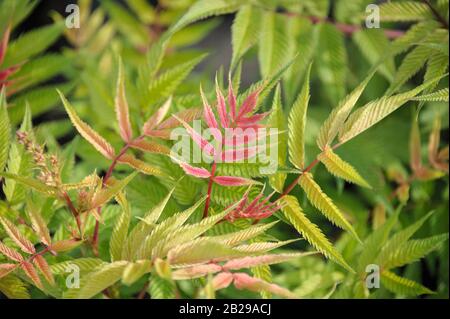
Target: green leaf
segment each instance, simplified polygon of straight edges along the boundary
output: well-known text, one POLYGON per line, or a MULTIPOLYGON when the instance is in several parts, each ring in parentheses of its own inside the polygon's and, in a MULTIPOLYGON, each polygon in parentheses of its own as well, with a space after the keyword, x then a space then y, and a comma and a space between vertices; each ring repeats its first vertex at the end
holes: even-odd
POLYGON ((232 27, 232 45, 233 51, 231 64, 230 69, 234 70, 237 64, 241 59, 246 52, 258 41, 259 33, 260 12, 259 9, 250 5, 245 5, 240 8, 235 17, 232 27))
POLYGON ((239 7, 247 2, 246 0, 200 0, 190 7, 188 11, 169 29, 168 34, 170 35, 178 31, 187 25, 196 21, 207 18, 213 16, 229 13, 236 11, 239 7))
POLYGON ((401 246, 408 241, 408 240, 425 222, 433 213, 432 211, 408 227, 392 236, 383 246, 380 253, 378 255, 377 259, 376 259, 379 264, 384 260, 388 260, 391 255, 401 246))
POLYGON ((128 233, 128 229, 131 221, 131 208, 124 194, 120 194, 116 197, 121 207, 122 212, 117 218, 111 235, 109 251, 110 249, 111 260, 114 261, 121 260, 123 247, 124 247, 128 233))
POLYGON ((161 99, 166 98, 171 95, 189 74, 193 70, 195 66, 199 63, 205 58, 206 54, 203 54, 185 63, 179 65, 162 73, 159 77, 150 83, 149 88, 148 94, 150 101, 156 101, 161 99))
POLYGON ((7 298, 12 299, 30 299, 30 295, 27 288, 26 284, 22 280, 17 277, 12 275, 5 276, 7 277, 0 278, 0 292, 4 294, 7 298))
POLYGON ((139 18, 143 23, 148 24, 154 22, 156 14, 155 13, 155 9, 145 0, 126 0, 127 4, 134 13, 139 16, 139 18))
MULTIPOLYGON (((272 111, 267 123, 269 127, 278 129, 278 132, 283 132, 287 130, 286 119, 281 100, 281 90, 279 85, 275 92, 272 104, 272 111)), ((286 133, 282 133, 278 135, 278 165, 283 167, 286 163, 287 145, 288 144, 286 133)), ((280 193, 282 193, 287 173, 276 173, 269 176, 269 182, 272 187, 280 193)))
POLYGON ((56 196, 57 192, 57 190, 55 187, 49 186, 43 183, 42 182, 31 177, 22 176, 4 172, 5 173, 0 173, 0 177, 1 176, 8 179, 12 179, 17 182, 21 184, 39 192, 47 195, 56 196))
POLYGON ((62 92, 58 90, 58 93, 62 101, 68 115, 73 124, 80 134, 98 151, 104 156, 109 159, 113 159, 115 155, 114 149, 109 142, 108 142, 88 125, 88 124, 81 120, 73 107, 65 97, 62 92))
POLYGON ((153 272, 150 279, 150 283, 148 291, 152 299, 171 299, 175 298, 175 290, 176 286, 174 282, 173 281, 168 279, 162 278, 155 273, 157 272, 153 272))
POLYGON ((296 198, 289 195, 283 198, 283 202, 287 205, 282 209, 285 216, 288 220, 303 237, 320 252, 326 257, 336 262, 351 272, 354 272, 342 256, 324 235, 321 230, 306 217, 296 198))
POLYGON ((211 238, 199 238, 195 240, 172 248, 168 253, 168 261, 173 265, 187 265, 207 262, 213 259, 221 260, 248 255, 248 252, 237 250, 211 238))
MULTIPOLYGON (((417 46, 406 55, 396 73, 391 85, 387 93, 389 95, 395 92, 400 88, 426 64, 428 59, 432 56, 435 51, 425 46, 417 46)), ((434 42, 439 42, 443 41, 448 34, 441 32, 434 32, 425 38, 423 43, 434 42)), ((430 78, 430 73, 425 80, 425 82, 432 78, 435 78, 442 75, 445 71, 440 74, 436 74, 430 78)))
POLYGON ((388 239, 389 235, 391 231, 398 221, 398 217, 403 206, 399 206, 391 217, 381 226, 374 231, 365 239, 364 244, 364 248, 360 255, 358 259, 358 267, 357 269, 358 273, 365 273, 365 269, 367 265, 374 263, 380 250, 385 244, 388 239))
POLYGON ((283 16, 270 11, 266 11, 262 15, 260 23, 261 23, 261 32, 259 40, 259 45, 258 56, 260 71, 263 78, 267 77, 275 71, 282 65, 284 65, 289 57, 287 56, 288 50, 287 29, 286 20, 283 16))
POLYGON ((302 82, 304 82, 306 73, 314 57, 317 48, 319 36, 320 26, 315 25, 308 19, 300 17, 295 19, 290 19, 289 24, 290 22, 288 37, 290 51, 295 54, 298 53, 292 66, 286 71, 284 80, 285 96, 287 99, 287 104, 292 105, 301 87, 302 82))
POLYGON ((204 201, 206 197, 201 198, 196 204, 182 212, 174 215, 166 219, 161 223, 156 226, 150 234, 146 237, 144 241, 140 243, 137 253, 139 259, 144 259, 148 258, 152 255, 152 251, 158 242, 164 239, 172 233, 179 229, 197 209, 204 201))
POLYGON ((92 272, 93 270, 101 265, 107 264, 98 258, 77 258, 79 259, 74 259, 54 264, 50 266, 51 270, 54 275, 63 275, 67 273, 67 269, 69 269, 74 266, 78 267, 80 274, 84 274, 92 272))
POLYGON ((172 188, 172 189, 165 197, 162 201, 155 206, 148 212, 145 215, 142 219, 142 222, 147 223, 145 224, 151 225, 157 222, 171 197, 175 189, 176 188, 172 188))
POLYGON ((20 37, 9 45, 2 67, 6 67, 18 64, 24 62, 28 59, 44 51, 57 40, 62 33, 65 27, 64 23, 62 22, 34 29, 26 33, 20 37), (39 42, 35 40, 39 38, 39 42))
POLYGON ((343 143, 353 138, 377 123, 399 108, 400 107, 423 90, 432 85, 442 78, 438 77, 427 82, 407 92, 391 96, 386 96, 371 102, 360 108, 351 115, 349 117, 347 121, 340 131, 339 134, 339 142, 343 143))
MULTIPOLYGON (((151 259, 160 258, 164 258, 166 253, 172 248, 176 246, 193 240, 200 236, 206 232, 225 217, 229 212, 229 210, 225 210, 223 213, 215 214, 203 219, 198 223, 183 226, 179 228, 174 230, 164 237, 157 241, 153 241, 151 253, 151 259)), ((148 258, 148 256, 143 256, 144 258, 148 258)))
POLYGON ((439 22, 432 20, 425 20, 427 21, 420 22, 414 25, 401 37, 391 42, 390 51, 391 54, 396 55, 401 53, 408 49, 410 46, 421 42, 431 33, 435 31, 439 26, 439 22))
MULTIPOLYGON (((270 265, 258 265, 260 266, 252 267, 251 270, 255 278, 257 278, 269 283, 273 282, 272 281, 272 275, 270 267, 270 265)), ((260 292, 261 297, 264 299, 270 299, 273 295, 269 292, 264 290, 260 292)))
POLYGON ((5 94, 4 89, 0 94, 0 172, 3 172, 8 159, 9 150, 11 142, 11 127, 8 114, 6 103, 5 94))
POLYGON ((411 240, 404 243, 399 246, 388 254, 384 254, 382 258, 379 259, 380 265, 385 271, 392 268, 401 267, 416 261, 424 257, 431 252, 439 247, 443 242, 448 240, 448 234, 443 234, 430 237, 423 239, 411 240))
MULTIPOLYGON (((29 101, 33 102, 29 105, 34 116, 37 116, 45 112, 59 103, 60 99, 56 91, 56 87, 53 85, 40 85, 40 86, 33 88, 11 98, 10 111, 11 122, 15 124, 20 123, 24 116, 26 107, 29 101)), ((57 87, 66 95, 70 93, 75 86, 75 82, 69 82, 57 87)))
MULTIPOLYGON (((358 31, 353 34, 353 39, 355 43, 364 56, 369 62, 372 66, 379 62, 381 58, 385 56, 386 52, 388 52, 390 48, 390 43, 383 30, 379 29, 363 29, 358 31)), ((384 63, 380 67, 380 72, 390 83, 393 80, 395 71, 395 65, 393 57, 388 57, 384 63)))
POLYGON ((303 87, 297 99, 291 109, 289 116, 289 160, 294 166, 300 169, 304 169, 305 155, 305 131, 307 116, 306 118, 310 95, 310 78, 311 66, 310 64, 303 87))
POLYGON ((0 2, 0 34, 3 30, 7 24, 11 23, 11 27, 13 28, 23 21, 35 8, 39 2, 34 0, 30 1, 29 0, 23 1, 8 0, 0 2))
POLYGON ((190 25, 179 31, 173 35, 170 41, 170 45, 177 48, 184 47, 189 47, 198 43, 214 30, 217 26, 221 24, 222 20, 218 18, 216 19, 211 19, 204 21, 198 22, 192 25, 190 25))
POLYGON ((349 182, 357 184, 364 187, 370 188, 370 186, 361 176, 356 170, 353 166, 346 162, 342 159, 335 153, 334 153, 332 149, 327 149, 320 154, 319 154, 318 158, 326 167, 329 172, 337 177, 341 178, 349 182))
POLYGON ((252 225, 244 228, 244 229, 221 235, 215 236, 214 237, 215 240, 223 242, 227 245, 234 246, 240 243, 248 240, 253 239, 262 234, 267 230, 274 226, 278 221, 266 224, 252 225))
POLYGON ((324 193, 320 187, 314 180, 310 173, 304 173, 299 180, 299 184, 305 192, 308 199, 314 207, 315 207, 329 220, 334 224, 339 227, 351 233, 354 238, 361 242, 356 232, 337 207, 329 197, 324 193))
POLYGON ((96 209, 106 203, 124 189, 128 184, 139 172, 134 172, 129 175, 123 179, 115 182, 112 186, 108 186, 100 190, 95 194, 93 198, 90 206, 88 210, 96 209))
POLYGON ((121 279, 124 270, 128 263, 129 262, 123 261, 119 261, 108 264, 101 265, 98 269, 90 273, 81 280, 79 289, 71 289, 65 294, 65 298, 87 299, 91 298, 95 296, 121 279))
POLYGON ((417 96, 411 99, 414 101, 424 101, 443 102, 448 102, 449 100, 449 90, 448 88, 444 88, 435 92, 418 96, 417 96))
MULTIPOLYGON (((13 143, 10 148, 9 157, 6 171, 10 174, 18 175, 23 176, 30 176, 32 172, 32 164, 31 159, 29 154, 25 152, 23 146, 13 143)), ((9 203, 13 205, 21 202, 25 197, 26 188, 23 184, 19 183, 14 179, 9 178, 4 182, 3 189, 5 196, 9 203)))
POLYGON ((427 4, 421 2, 415 1, 403 1, 399 2, 392 2, 384 3, 380 5, 380 16, 382 21, 390 22, 407 21, 417 21, 433 19, 433 14, 427 4))
POLYGON ((125 285, 129 286, 136 282, 138 280, 143 276, 151 271, 152 268, 152 264, 150 260, 143 260, 133 263, 129 263, 124 270, 122 277, 122 281, 125 285))
POLYGON ((112 1, 102 1, 101 4, 117 28, 123 35, 125 39, 129 40, 132 44, 137 45, 146 45, 149 40, 149 33, 144 24, 139 23, 139 21, 120 5, 112 1))
POLYGON ((336 103, 344 97, 346 92, 347 73, 348 68, 347 63, 347 54, 344 42, 344 35, 332 24, 328 23, 324 23, 319 26, 320 30, 319 43, 317 52, 319 52, 315 64, 317 68, 318 75, 323 84, 331 102, 336 103))
POLYGON ((351 111, 359 99, 368 83, 374 74, 376 70, 372 70, 363 82, 359 85, 344 99, 340 102, 338 106, 334 108, 320 129, 319 134, 317 138, 317 143, 320 149, 323 150, 332 143, 338 132, 344 124, 351 111))
POLYGON ((33 59, 24 65, 16 72, 10 78, 12 82, 8 89, 12 92, 17 91, 21 91, 32 86, 34 86, 39 83, 50 79, 71 69, 71 62, 67 57, 57 54, 47 54, 33 59))
POLYGON ((396 294, 410 296, 416 296, 424 294, 433 294, 434 292, 416 282, 406 278, 401 277, 391 272, 387 271, 383 271, 381 274, 381 284, 386 287, 390 291, 396 294))

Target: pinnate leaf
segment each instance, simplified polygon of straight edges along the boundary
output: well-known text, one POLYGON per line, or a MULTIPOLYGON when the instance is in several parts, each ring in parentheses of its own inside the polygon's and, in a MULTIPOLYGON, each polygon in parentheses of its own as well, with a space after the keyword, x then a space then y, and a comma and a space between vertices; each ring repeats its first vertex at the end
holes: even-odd
POLYGON ((326 148, 317 158, 325 165, 327 169, 330 173, 347 181, 353 183, 357 184, 364 187, 370 188, 370 186, 361 176, 356 170, 355 168, 341 158, 329 148, 326 148))
POLYGON ((329 197, 325 194, 317 183, 313 179, 312 175, 309 173, 305 173, 300 177, 299 183, 302 188, 305 192, 309 201, 315 207, 329 220, 337 226, 347 231, 353 235, 359 242, 360 240, 356 232, 337 207, 329 197))
POLYGON ((23 235, 21 233, 19 230, 12 222, 5 218, 0 216, 0 222, 8 235, 20 248, 20 249, 26 253, 30 254, 34 254, 36 251, 33 244, 23 235))
POLYGON ((313 224, 305 215, 296 198, 290 195, 283 197, 283 202, 287 205, 282 208, 282 210, 286 218, 303 237, 320 252, 325 256, 338 263, 348 270, 352 272, 354 271, 347 263, 342 256, 324 235, 317 225, 313 224))
POLYGON ((59 94, 65 108, 73 124, 80 134, 104 156, 109 159, 113 159, 115 155, 115 152, 112 146, 102 137, 96 132, 86 123, 81 120, 77 114, 74 109, 64 96, 62 92, 58 91, 59 94))
POLYGON ((128 103, 126 98, 125 87, 125 73, 124 73, 122 61, 119 61, 119 69, 118 76, 116 93, 115 102, 115 110, 119 126, 120 135, 125 142, 129 142, 132 137, 132 130, 129 115, 129 108, 128 103))
POLYGON ((289 119, 289 158, 291 163, 296 167, 300 169, 304 168, 305 154, 305 139, 304 141, 306 122, 306 117, 310 96, 310 78, 311 66, 310 64, 303 87, 290 112, 289 119))

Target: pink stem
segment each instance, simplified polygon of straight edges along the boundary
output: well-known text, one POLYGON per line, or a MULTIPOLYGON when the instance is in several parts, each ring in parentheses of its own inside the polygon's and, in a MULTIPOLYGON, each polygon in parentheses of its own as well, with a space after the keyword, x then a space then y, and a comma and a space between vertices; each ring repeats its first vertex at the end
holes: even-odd
POLYGON ((216 169, 216 164, 214 161, 212 165, 211 175, 209 179, 208 184, 207 196, 206 200, 203 214, 203 218, 205 218, 208 216, 208 212, 210 204, 212 190, 213 182, 214 177, 216 169))
MULTIPOLYGON (((132 143, 140 140, 144 138, 144 135, 141 135, 134 140, 124 145, 120 152, 116 155, 108 169, 103 179, 102 185, 105 187, 107 182, 112 175, 113 171, 121 157, 124 155, 131 146, 132 143)), ((95 224, 94 232, 92 240, 92 244, 93 248, 95 254, 98 254, 98 246, 99 230, 100 224, 98 220, 97 220, 95 224)), ((101 207, 98 207, 97 210, 99 216, 101 216, 101 207)))

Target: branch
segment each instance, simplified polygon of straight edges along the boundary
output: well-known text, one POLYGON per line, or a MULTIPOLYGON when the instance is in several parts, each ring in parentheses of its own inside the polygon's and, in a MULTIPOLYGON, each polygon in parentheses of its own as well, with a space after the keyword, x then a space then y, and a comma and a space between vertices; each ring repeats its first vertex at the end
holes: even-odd
POLYGON ((422 0, 429 8, 432 12, 433 14, 440 23, 447 29, 449 29, 449 26, 447 22, 443 16, 437 11, 429 1, 430 0, 422 0))
MULTIPOLYGON (((298 183, 302 175, 306 173, 311 171, 319 162, 320 164, 320 161, 317 156, 297 177, 296 178, 285 190, 280 196, 277 200, 277 201, 289 194, 298 183)), ((341 143, 337 143, 331 148, 334 150, 341 146, 342 145, 341 143)))
MULTIPOLYGON (((332 24, 339 30, 345 34, 350 35, 363 29, 360 25, 353 25, 337 22, 334 21, 328 18, 323 18, 315 16, 304 16, 298 13, 288 12, 282 13, 289 17, 300 17, 309 19, 313 24, 323 23, 327 23, 332 24)), ((401 30, 387 29, 383 29, 386 36, 390 39, 395 39, 402 36, 406 33, 401 30)))
POLYGON ((215 174, 216 168, 216 164, 214 161, 212 165, 211 175, 208 182, 207 196, 203 213, 203 218, 205 218, 208 216, 208 212, 210 204, 211 196, 212 192, 213 180, 215 174))

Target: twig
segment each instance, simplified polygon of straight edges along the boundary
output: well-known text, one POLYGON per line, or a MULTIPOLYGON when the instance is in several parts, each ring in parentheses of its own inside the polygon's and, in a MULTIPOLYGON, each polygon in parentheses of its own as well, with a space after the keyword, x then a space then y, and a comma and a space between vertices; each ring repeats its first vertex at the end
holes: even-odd
MULTIPOLYGON (((121 157, 124 155, 134 142, 141 140, 145 137, 144 135, 140 135, 140 136, 133 140, 125 144, 119 153, 116 155, 108 169, 103 179, 102 183, 102 187, 105 187, 107 182, 112 175, 113 171, 121 157)), ((99 230, 100 224, 98 220, 96 220, 93 236, 92 241, 92 246, 95 254, 99 253, 98 252, 98 247, 99 230)), ((97 208, 98 216, 101 216, 101 206, 97 208)))
POLYGON ((144 299, 147 292, 147 290, 149 286, 149 282, 147 281, 144 285, 143 289, 140 291, 137 297, 137 299, 144 299))
MULTIPOLYGON (((319 162, 320 164, 320 161, 317 156, 297 177, 295 179, 283 192, 277 200, 277 201, 289 194, 298 183, 302 175, 306 173, 311 171, 319 162)), ((334 150, 341 146, 342 144, 340 143, 338 143, 331 147, 334 150)))
POLYGON ((79 214, 72 201, 67 193, 67 192, 64 191, 63 194, 64 200, 65 200, 68 207, 74 218, 75 218, 78 229, 79 230, 80 238, 82 237, 82 230, 81 223, 80 219, 79 214))
POLYGON ((449 26, 447 22, 443 16, 438 12, 428 0, 422 0, 429 8, 432 12, 433 14, 436 18, 442 25, 443 26, 447 29, 449 29, 449 26))

